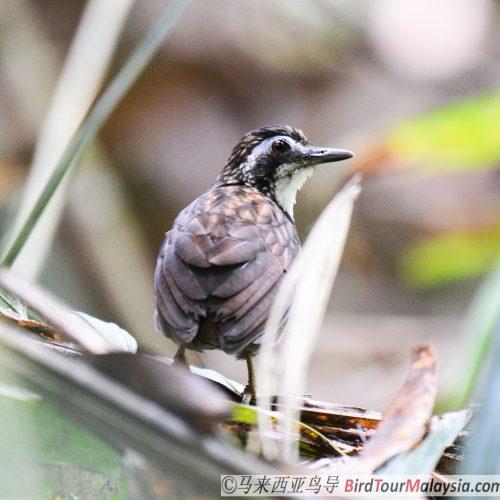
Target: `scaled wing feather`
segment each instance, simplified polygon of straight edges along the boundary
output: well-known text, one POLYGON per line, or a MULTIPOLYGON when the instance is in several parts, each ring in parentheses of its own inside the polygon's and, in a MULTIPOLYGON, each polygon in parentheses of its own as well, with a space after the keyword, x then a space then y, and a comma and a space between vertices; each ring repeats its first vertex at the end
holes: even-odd
MULTIPOLYGON (((277 205, 254 189, 243 186, 228 186, 211 190, 196 200, 180 214, 167 238, 156 269, 157 305, 158 324, 161 331, 178 343, 196 348, 196 334, 201 335, 205 328, 198 329, 198 324, 207 319, 215 322, 219 330, 219 345, 227 352, 238 354, 259 337, 277 289, 276 285, 290 265, 299 249, 299 244, 294 226, 277 205)), ((207 347, 214 340, 199 338, 198 346, 207 347)))

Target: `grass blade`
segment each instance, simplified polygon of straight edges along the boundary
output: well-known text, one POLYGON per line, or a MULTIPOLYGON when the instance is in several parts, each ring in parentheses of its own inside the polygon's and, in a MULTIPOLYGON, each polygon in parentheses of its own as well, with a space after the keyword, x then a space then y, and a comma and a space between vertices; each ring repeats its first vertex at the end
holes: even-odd
POLYGON ((481 381, 475 389, 474 393, 478 400, 479 404, 474 420, 474 428, 467 449, 466 458, 461 474, 500 474, 500 463, 499 459, 500 439, 498 432, 498 424, 500 409, 500 365, 498 361, 500 354, 500 320, 497 319, 497 323, 493 327, 493 336, 488 346, 488 354, 483 361, 485 365, 481 373, 481 381))
POLYGON ((500 260, 490 273, 484 280, 475 294, 465 319, 464 332, 460 355, 456 360, 456 376, 453 385, 449 388, 444 400, 449 409, 457 409, 475 403, 478 395, 478 383, 481 379, 482 373, 491 353, 495 340, 495 333, 500 320, 500 260))
MULTIPOLYGON (((287 395, 281 399, 284 407, 283 434, 292 437, 293 421, 299 419, 298 411, 299 401, 304 392, 304 384, 307 369, 314 345, 320 329, 332 287, 337 273, 349 227, 354 202, 360 191, 359 178, 354 178, 334 198, 323 212, 311 231, 301 252, 283 281, 271 310, 264 341, 258 361, 257 384, 259 393, 258 404, 265 410, 270 410, 270 397, 275 394, 287 395), (290 314, 282 337, 277 344, 278 326, 288 309, 290 314)), ((297 457, 297 443, 290 439, 284 439, 277 449, 275 441, 266 440, 271 423, 262 411, 259 415, 259 426, 264 455, 271 460, 279 457, 286 462, 294 462, 297 457)))
MULTIPOLYGON (((21 200, 13 223, 9 232, 2 240, 2 248, 8 248, 24 223, 54 170, 64 150, 95 100, 107 72, 128 15, 134 0, 124 0, 120 2, 102 2, 98 0, 90 0, 86 4, 61 71, 58 77, 50 99, 50 106, 45 114, 42 126, 39 130, 28 177, 24 186, 21 200)), ((16 271, 24 278, 32 282, 36 278, 46 259, 64 207, 70 179, 67 178, 50 202, 15 262, 16 271)), ((48 73, 55 75, 57 70, 51 64, 43 63, 43 52, 55 56, 55 48, 52 43, 38 45, 34 50, 40 58, 40 65, 44 64, 48 73)), ((32 81, 33 87, 41 84, 37 81, 32 81)))
POLYGON ((50 178, 23 226, 6 252, 0 265, 9 267, 13 264, 43 212, 67 173, 75 167, 86 149, 94 139, 102 126, 120 101, 126 94, 150 61, 157 50, 175 25, 188 4, 190 0, 172 0, 168 7, 106 89, 99 98, 82 125, 73 136, 50 178))

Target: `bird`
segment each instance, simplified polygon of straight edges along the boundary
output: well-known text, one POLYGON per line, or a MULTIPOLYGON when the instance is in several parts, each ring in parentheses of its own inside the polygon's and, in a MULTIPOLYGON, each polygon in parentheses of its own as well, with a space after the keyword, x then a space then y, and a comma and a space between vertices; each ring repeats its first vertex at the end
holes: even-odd
POLYGON ((234 148, 227 162, 211 187, 180 212, 166 236, 159 252, 154 277, 155 310, 154 315, 156 329, 179 346, 173 363, 187 364, 185 349, 200 351, 218 349, 247 361, 248 383, 244 392, 250 402, 256 397, 255 375, 252 360, 262 342, 267 317, 280 283, 301 248, 294 220, 294 207, 297 193, 319 164, 345 160, 353 157, 352 151, 314 146, 300 130, 287 125, 281 126, 271 125, 262 127, 245 134, 234 148))

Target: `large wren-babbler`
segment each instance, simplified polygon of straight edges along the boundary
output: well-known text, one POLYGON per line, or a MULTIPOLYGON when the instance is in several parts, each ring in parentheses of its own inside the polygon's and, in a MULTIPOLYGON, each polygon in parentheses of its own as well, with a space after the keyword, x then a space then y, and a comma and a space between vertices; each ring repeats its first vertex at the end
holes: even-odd
POLYGON ((156 306, 155 319, 157 329, 176 343, 180 347, 175 359, 185 361, 185 348, 201 351, 208 349, 220 349, 239 358, 246 358, 249 374, 248 394, 255 396, 255 390, 252 357, 258 350, 270 308, 281 280, 299 251, 300 245, 293 217, 293 209, 297 193, 317 165, 352 158, 350 151, 313 146, 300 130, 287 126, 266 126, 246 134, 233 150, 227 163, 211 188, 180 212, 164 241, 158 257, 154 281, 156 306))

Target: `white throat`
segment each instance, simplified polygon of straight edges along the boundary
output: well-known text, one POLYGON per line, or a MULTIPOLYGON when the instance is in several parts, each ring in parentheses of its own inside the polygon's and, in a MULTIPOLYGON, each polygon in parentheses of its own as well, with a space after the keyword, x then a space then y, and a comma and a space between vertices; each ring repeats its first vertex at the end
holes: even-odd
POLYGON ((306 181, 313 173, 313 167, 302 168, 295 172, 293 175, 280 178, 275 183, 275 194, 276 200, 282 209, 288 213, 293 219, 293 211, 296 200, 297 193, 306 181))

